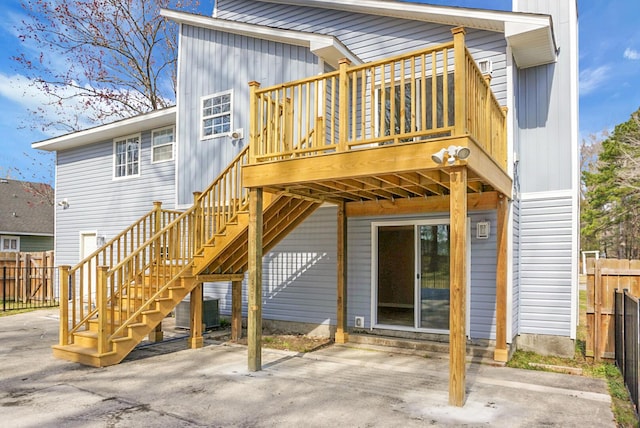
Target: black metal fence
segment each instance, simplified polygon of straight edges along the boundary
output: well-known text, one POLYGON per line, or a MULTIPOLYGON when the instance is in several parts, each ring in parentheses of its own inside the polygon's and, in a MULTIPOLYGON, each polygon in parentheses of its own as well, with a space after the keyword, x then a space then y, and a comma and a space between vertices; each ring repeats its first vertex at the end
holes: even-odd
POLYGON ((3 312, 15 310, 51 307, 59 306, 59 294, 57 278, 57 269, 54 267, 38 267, 34 266, 24 267, 17 267, 5 266, 0 269, 0 288, 2 301, 0 307, 3 312))
POLYGON ((621 371, 626 385, 629 391, 631 398, 637 409, 639 408, 639 376, 640 370, 639 366, 640 346, 639 334, 640 306, 638 299, 630 294, 626 288, 623 292, 615 290, 615 352, 616 364, 621 371))

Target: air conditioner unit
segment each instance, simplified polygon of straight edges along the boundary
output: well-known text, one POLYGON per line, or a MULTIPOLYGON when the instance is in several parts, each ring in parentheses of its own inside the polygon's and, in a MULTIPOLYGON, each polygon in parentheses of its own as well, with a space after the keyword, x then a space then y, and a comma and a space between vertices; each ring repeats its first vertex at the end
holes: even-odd
MULTIPOLYGON (((219 315, 219 300, 216 298, 207 297, 205 296, 203 300, 202 321, 205 326, 204 329, 209 329, 220 326, 219 315)), ((176 306, 175 313, 176 322, 174 327, 184 329, 190 329, 190 300, 188 296, 176 306)))

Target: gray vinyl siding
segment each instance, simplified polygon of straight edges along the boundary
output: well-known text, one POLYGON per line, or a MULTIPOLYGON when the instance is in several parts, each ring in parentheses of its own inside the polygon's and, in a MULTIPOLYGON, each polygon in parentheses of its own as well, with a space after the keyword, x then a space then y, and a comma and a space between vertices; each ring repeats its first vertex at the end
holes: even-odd
MULTIPOLYGON (((321 207, 285 238, 270 252, 263 257, 263 304, 262 313, 264 319, 300 322, 322 325, 336 324, 336 290, 337 212, 335 207, 321 207)), ((231 312, 231 288, 229 283, 206 283, 204 289, 204 295, 219 299, 220 313, 228 316, 231 312)), ((246 316, 248 295, 246 279, 243 283, 243 297, 242 307, 243 315, 246 316)))
POLYGON ((55 245, 56 265, 73 265, 80 260, 80 232, 97 232, 98 236, 104 236, 108 241, 137 219, 153 208, 153 201, 163 201, 163 208, 174 209, 175 188, 174 183, 175 176, 174 161, 151 163, 151 131, 141 133, 140 175, 136 177, 114 179, 114 156, 113 139, 78 148, 57 152, 56 167, 56 200, 67 199, 69 203, 68 210, 56 205, 56 241, 55 245))
MULTIPOLYGON (((263 258, 263 318, 268 319, 310 323, 322 325, 335 324, 336 306, 336 232, 336 210, 332 207, 322 207, 288 236, 271 252, 263 258)), ((471 214, 472 255, 471 260, 471 338, 495 338, 495 269, 496 263, 495 212, 471 214), (491 221, 492 227, 490 240, 477 240, 475 236, 475 223, 484 220, 491 221)), ((348 218, 348 241, 347 246, 348 268, 347 325, 353 327, 355 316, 364 316, 367 329, 371 324, 371 222, 376 221, 389 221, 390 217, 378 218, 348 218)), ((231 289, 229 283, 206 283, 204 295, 219 299, 220 310, 223 315, 229 315, 231 310, 231 289)), ((247 280, 243 284, 243 316, 247 315, 247 280)), ((400 216, 393 219, 423 219, 436 216, 400 216)))
POLYGON ((572 204, 570 196, 535 199, 531 197, 523 198, 520 204, 520 250, 519 333, 527 333, 569 336, 571 328, 572 264, 572 204))
POLYGON ((248 143, 249 133, 249 81, 257 81, 264 87, 317 74, 322 71, 317 57, 306 48, 268 41, 186 25, 182 25, 180 43, 177 104, 179 121, 177 135, 181 144, 178 149, 177 199, 179 205, 192 204, 192 192, 204 190, 248 143), (200 135, 201 121, 201 97, 232 90, 232 129, 244 128, 244 139, 235 142, 226 136, 202 140, 200 135))
POLYGON ((571 61, 576 52, 572 52, 570 41, 570 6, 568 1, 528 0, 521 0, 517 3, 522 11, 551 14, 553 18, 559 50, 557 63, 534 67, 517 71, 517 92, 516 113, 518 126, 521 166, 520 184, 522 193, 561 190, 572 188, 572 170, 569 163, 572 158, 572 143, 572 111, 578 107, 571 101, 571 61))
POLYGON ((512 299, 511 303, 512 311, 511 315, 512 329, 512 333, 513 337, 519 334, 519 327, 520 309, 519 305, 520 295, 520 235, 521 237, 520 224, 521 220, 520 213, 520 201, 516 199, 512 203, 512 217, 513 221, 512 232, 512 257, 512 299))
MULTIPOLYGON (((335 36, 356 55, 365 62, 383 58, 441 43, 452 41, 451 27, 426 22, 309 7, 303 7, 280 4, 265 3, 251 0, 217 0, 217 17, 219 18, 294 30, 311 32, 335 36)), ((503 34, 473 29, 467 29, 466 39, 469 49, 476 61, 490 59, 493 64, 493 73, 492 88, 501 104, 506 106, 506 43, 503 34)))
MULTIPOLYGON (((480 339, 495 339, 496 269, 496 248, 495 231, 496 217, 495 212, 474 212, 469 215, 471 222, 471 273, 470 320, 471 328, 469 333, 471 338, 480 339), (476 222, 487 220, 491 223, 491 234, 488 240, 476 240, 476 222)), ((376 221, 403 220, 414 220, 432 218, 443 218, 443 215, 427 215, 423 216, 407 216, 372 218, 353 218, 348 220, 348 255, 349 259, 348 278, 348 325, 353 326, 355 316, 365 316, 365 328, 371 327, 371 286, 372 282, 371 273, 371 223, 376 221)))
POLYGON ((49 251, 54 249, 54 237, 40 236, 20 236, 20 252, 32 252, 49 251))

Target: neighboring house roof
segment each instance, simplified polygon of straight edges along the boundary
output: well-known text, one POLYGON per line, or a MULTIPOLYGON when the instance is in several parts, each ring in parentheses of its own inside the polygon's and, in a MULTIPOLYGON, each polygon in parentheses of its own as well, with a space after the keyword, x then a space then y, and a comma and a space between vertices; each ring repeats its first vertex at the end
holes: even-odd
POLYGON ((174 106, 135 116, 84 130, 71 133, 38 142, 32 143, 32 148, 48 151, 52 151, 68 149, 78 147, 83 145, 111 139, 133 133, 139 132, 144 129, 160 128, 161 127, 175 124, 177 108, 174 106))
POLYGON ((49 184, 20 181, 8 179, 0 179, 0 234, 23 235, 54 236, 54 207, 51 200, 44 196, 42 192, 49 192, 53 196, 53 190, 49 184))
POLYGON ((215 18, 172 10, 162 9, 161 15, 176 22, 220 31, 293 45, 307 47, 315 54, 334 67, 338 68, 338 63, 341 58, 347 58, 354 64, 362 64, 361 60, 337 39, 333 36, 301 31, 296 31, 215 18))
POLYGON ((269 3, 288 4, 298 6, 314 7, 401 18, 406 19, 444 24, 504 33, 517 65, 521 68, 525 68, 555 62, 557 53, 557 47, 553 31, 553 23, 550 15, 502 11, 496 11, 446 6, 439 6, 407 2, 376 0, 360 0, 356 2, 346 2, 342 0, 260 0, 269 3))

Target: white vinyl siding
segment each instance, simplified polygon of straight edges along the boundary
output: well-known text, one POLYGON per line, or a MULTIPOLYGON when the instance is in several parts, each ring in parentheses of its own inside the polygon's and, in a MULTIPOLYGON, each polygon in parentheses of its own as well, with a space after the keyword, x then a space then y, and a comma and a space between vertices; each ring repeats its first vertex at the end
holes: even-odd
POLYGON ((174 127, 170 127, 152 131, 152 163, 161 162, 172 160, 174 156, 173 154, 174 150, 173 148, 175 141, 174 127))

